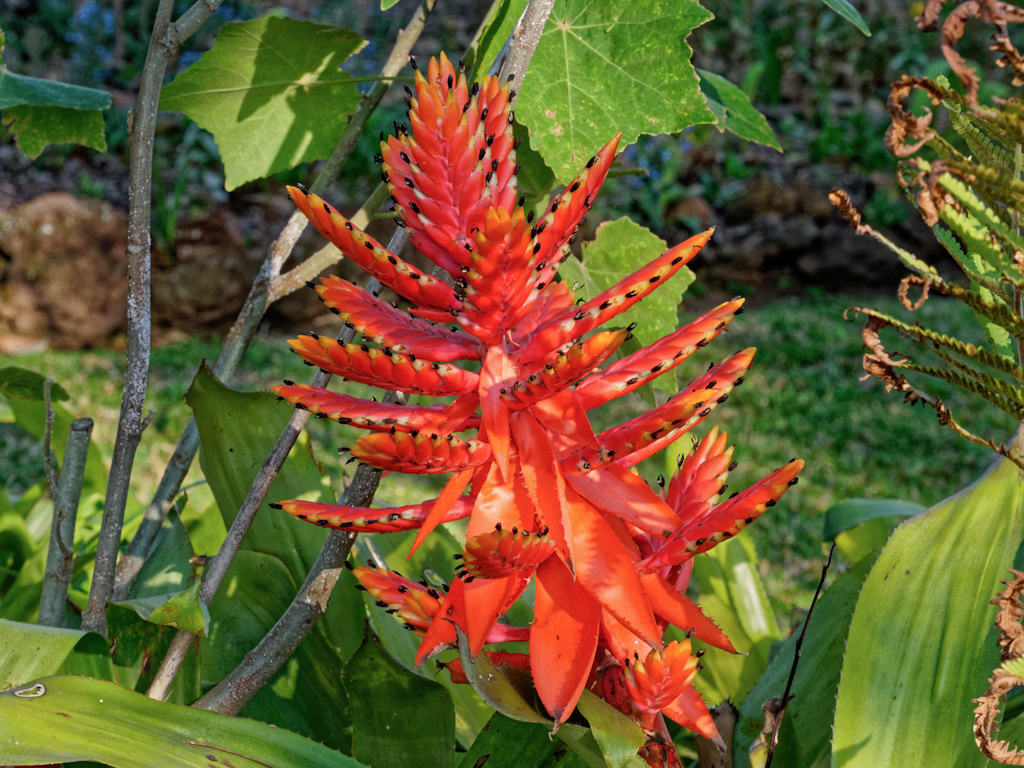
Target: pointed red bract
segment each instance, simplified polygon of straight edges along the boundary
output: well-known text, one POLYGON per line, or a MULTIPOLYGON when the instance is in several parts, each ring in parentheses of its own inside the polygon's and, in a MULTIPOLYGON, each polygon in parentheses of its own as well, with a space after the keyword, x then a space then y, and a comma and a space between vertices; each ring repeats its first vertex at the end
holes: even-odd
POLYGON ((535 619, 531 627, 530 654, 534 680, 541 701, 558 724, 563 723, 573 711, 587 680, 597 645, 600 617, 600 609, 597 602, 557 558, 550 558, 537 569, 535 604, 535 619))

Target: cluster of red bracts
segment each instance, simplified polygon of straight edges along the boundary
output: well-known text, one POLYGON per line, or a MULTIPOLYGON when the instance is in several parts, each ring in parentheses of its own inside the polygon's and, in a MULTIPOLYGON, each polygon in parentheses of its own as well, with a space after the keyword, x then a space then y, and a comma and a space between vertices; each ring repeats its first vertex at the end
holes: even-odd
MULTIPOLYGON (((508 89, 492 77, 470 90, 465 77, 443 55, 417 76, 408 125, 382 144, 383 175, 413 246, 453 279, 454 287, 393 255, 317 196, 290 187, 292 198, 318 230, 346 255, 411 304, 407 313, 336 277, 323 280, 316 290, 333 311, 365 338, 363 344, 346 344, 313 334, 290 342, 305 361, 341 377, 391 390, 452 399, 443 405, 387 405, 290 382, 274 389, 281 397, 318 415, 370 431, 348 450, 357 460, 386 471, 452 475, 438 498, 405 507, 378 509, 285 500, 276 506, 320 526, 366 532, 418 529, 414 550, 437 524, 468 518, 467 539, 456 578, 444 594, 378 568, 356 569, 361 585, 411 629, 423 635, 417 658, 419 663, 456 644, 455 624, 465 632, 473 657, 488 644, 527 640, 529 656, 490 651, 499 662, 530 670, 541 701, 557 724, 566 721, 587 686, 639 721, 656 739, 666 734, 662 714, 711 739, 719 739, 706 707, 690 683, 699 665, 688 641, 663 643, 669 623, 714 646, 734 650, 726 637, 685 594, 694 558, 753 522, 795 482, 803 463, 795 460, 739 494, 721 501, 733 458, 725 436, 714 430, 687 457, 662 493, 653 491, 631 468, 697 426, 743 379, 755 350, 742 350, 701 375, 667 402, 619 426, 595 435, 587 413, 671 370, 723 331, 744 306, 740 299, 724 303, 650 346, 608 363, 632 329, 597 331, 671 277, 709 240, 710 231, 691 238, 579 306, 571 289, 555 277, 613 160, 618 136, 598 152, 535 221, 517 201, 516 163, 508 89), (534 580, 534 620, 528 628, 511 627, 498 621, 534 580)), ((455 680, 463 673, 457 661, 448 666, 455 680)))

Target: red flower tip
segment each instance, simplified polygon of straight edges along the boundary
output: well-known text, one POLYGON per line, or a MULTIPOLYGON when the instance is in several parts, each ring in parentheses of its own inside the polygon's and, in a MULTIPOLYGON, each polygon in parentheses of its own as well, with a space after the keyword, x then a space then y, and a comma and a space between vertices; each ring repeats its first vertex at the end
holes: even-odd
POLYGON ((425 633, 434 618, 442 609, 445 599, 442 594, 433 589, 411 581, 391 571, 378 568, 360 567, 353 569, 352 573, 369 594, 384 606, 410 629, 421 636, 425 633))
POLYGON ((510 530, 498 528, 493 532, 467 538, 465 552, 462 558, 464 571, 466 575, 478 578, 493 579, 533 570, 555 551, 555 544, 552 539, 540 532, 531 532, 514 528, 510 530))
POLYGON ((664 650, 652 649, 644 660, 636 660, 626 667, 624 676, 626 689, 635 709, 645 713, 658 713, 678 698, 685 688, 690 685, 697 671, 698 657, 692 653, 689 639, 678 642, 672 642, 666 645, 664 650))

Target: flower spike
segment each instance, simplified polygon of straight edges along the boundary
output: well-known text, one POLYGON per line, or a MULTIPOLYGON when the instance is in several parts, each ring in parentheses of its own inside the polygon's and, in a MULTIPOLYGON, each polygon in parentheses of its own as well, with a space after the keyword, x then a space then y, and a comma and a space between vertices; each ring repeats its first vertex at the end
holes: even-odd
MULTIPOLYGON (((400 309, 336 276, 314 286, 325 305, 364 338, 362 344, 346 344, 313 334, 289 342, 307 363, 353 381, 425 397, 450 398, 439 404, 388 405, 289 382, 274 389, 281 398, 320 417, 368 430, 347 452, 367 465, 389 472, 449 475, 436 499, 397 508, 376 509, 291 500, 273 505, 319 526, 362 532, 417 531, 410 556, 440 524, 465 519, 465 544, 446 594, 413 584, 386 570, 356 569, 357 576, 376 602, 422 636, 415 662, 422 663, 464 637, 471 657, 486 651, 500 668, 529 673, 556 727, 570 716, 587 686, 644 728, 648 740, 638 753, 650 764, 675 765, 665 716, 721 745, 721 737, 692 682, 699 666, 688 641, 665 643, 668 623, 718 648, 736 651, 723 632, 686 593, 696 555, 731 537, 769 510, 796 480, 803 462, 795 461, 724 501, 734 450, 715 428, 680 464, 679 470, 659 494, 632 468, 704 421, 741 384, 755 353, 747 348, 711 367, 658 407, 596 434, 588 413, 668 373, 720 335, 744 308, 742 298, 723 303, 651 345, 614 359, 632 329, 602 329, 678 273, 709 240, 711 230, 693 236, 581 304, 558 274, 612 165, 620 136, 613 137, 535 218, 518 199, 518 172, 508 84, 489 76, 477 87, 443 55, 416 71, 407 124, 382 141, 380 161, 397 216, 418 251, 447 274, 445 282, 399 259, 314 194, 288 188, 299 209, 353 261, 409 302, 400 309), (534 619, 530 627, 511 627, 499 621, 532 583, 535 587, 534 619), (494 643, 529 640, 529 655, 484 649, 494 643)), ((446 664, 455 682, 467 682, 461 659, 446 664)))

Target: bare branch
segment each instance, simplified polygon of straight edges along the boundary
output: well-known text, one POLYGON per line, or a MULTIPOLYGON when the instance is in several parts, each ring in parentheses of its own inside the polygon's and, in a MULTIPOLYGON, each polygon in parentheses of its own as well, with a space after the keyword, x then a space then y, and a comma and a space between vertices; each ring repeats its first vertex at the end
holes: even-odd
MULTIPOLYGON (((270 304, 302 286, 325 268, 340 259, 340 253, 332 246, 323 249, 282 279, 280 273, 308 222, 301 212, 296 211, 272 245, 239 315, 226 337, 222 351, 212 371, 223 382, 231 379, 270 304)), ((136 534, 118 565, 114 593, 116 599, 126 598, 150 550, 162 523, 191 465, 200 443, 194 420, 189 420, 136 534)), ((318 193, 326 189, 353 149, 370 116, 391 84, 382 79, 363 97, 337 145, 311 185, 311 189, 318 193)), ((396 77, 405 65, 412 47, 418 39, 437 0, 427 0, 416 11, 407 26, 398 33, 397 40, 380 74, 384 79, 396 77)), ((387 196, 386 186, 380 185, 361 210, 366 222, 387 196)), ((194 7, 176 22, 168 37, 180 41, 178 35, 192 24, 186 21, 194 7)), ((356 216, 352 219, 360 226, 365 226, 356 216)))
POLYGON ((534 53, 539 42, 548 18, 554 5, 554 0, 531 0, 512 32, 508 49, 499 71, 499 78, 510 83, 513 90, 520 91, 534 53))
POLYGON ((55 465, 52 447, 52 436, 55 414, 52 403, 52 391, 53 379, 45 378, 44 386, 45 425, 43 439, 43 453, 44 469, 51 495, 55 502, 55 508, 58 492, 58 470, 55 465))
POLYGON ((82 628, 107 634, 106 603, 112 595, 115 570, 125 507, 135 453, 141 439, 143 407, 146 393, 151 341, 151 213, 153 144, 160 91, 171 51, 161 43, 170 23, 174 4, 173 0, 160 0, 140 85, 137 108, 130 122, 129 214, 127 243, 128 261, 128 289, 127 362, 120 417, 111 465, 97 550, 94 575, 87 608, 83 616, 82 628))
POLYGON ((51 486, 54 502, 54 509, 47 560, 40 604, 38 624, 57 627, 62 626, 74 559, 73 544, 76 519, 93 422, 90 418, 80 418, 71 424, 58 485, 51 486))

